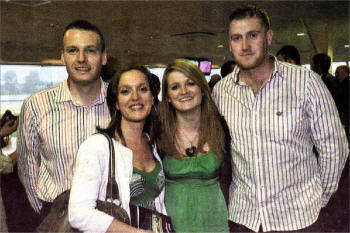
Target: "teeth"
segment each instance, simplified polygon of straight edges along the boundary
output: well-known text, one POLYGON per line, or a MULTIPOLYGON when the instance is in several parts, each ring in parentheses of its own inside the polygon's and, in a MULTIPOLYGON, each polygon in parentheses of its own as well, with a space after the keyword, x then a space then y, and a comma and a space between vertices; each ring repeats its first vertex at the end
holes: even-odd
POLYGON ((141 109, 142 107, 142 105, 133 105, 129 108, 134 109, 141 109))
POLYGON ((76 69, 80 71, 87 71, 90 69, 87 67, 77 67, 76 69))
POLYGON ((192 97, 184 97, 186 98, 181 98, 180 101, 187 101, 192 99, 192 97))

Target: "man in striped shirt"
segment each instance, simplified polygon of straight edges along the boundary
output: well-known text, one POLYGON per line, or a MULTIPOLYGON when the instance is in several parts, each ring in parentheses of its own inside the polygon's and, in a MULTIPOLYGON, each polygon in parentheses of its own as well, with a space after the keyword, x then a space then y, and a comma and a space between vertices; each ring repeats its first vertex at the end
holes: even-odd
POLYGON ((321 231, 321 222, 317 221, 321 208, 325 206, 336 189, 349 152, 348 143, 333 100, 329 92, 318 75, 308 69, 279 61, 267 52, 272 40, 273 34, 271 30, 268 17, 264 11, 253 6, 247 6, 235 10, 230 16, 229 33, 229 42, 230 50, 237 65, 233 72, 215 85, 212 96, 221 113, 225 118, 230 129, 233 171, 233 178, 230 188, 229 219, 233 221, 230 227, 232 232, 259 231, 321 231), (318 159, 313 151, 313 145, 317 150, 319 157, 318 159))
POLYGON ((20 179, 24 186, 31 205, 37 213, 40 213, 40 219, 44 218, 50 209, 51 204, 57 196, 70 188, 77 151, 80 144, 97 130, 95 126, 106 127, 110 120, 109 112, 106 101, 107 84, 100 77, 101 66, 106 64, 107 57, 103 35, 97 27, 86 21, 79 20, 72 23, 66 27, 63 37, 63 48, 61 54, 61 59, 67 70, 68 78, 59 85, 39 92, 27 98, 24 102, 20 114, 18 134, 18 171, 20 179))

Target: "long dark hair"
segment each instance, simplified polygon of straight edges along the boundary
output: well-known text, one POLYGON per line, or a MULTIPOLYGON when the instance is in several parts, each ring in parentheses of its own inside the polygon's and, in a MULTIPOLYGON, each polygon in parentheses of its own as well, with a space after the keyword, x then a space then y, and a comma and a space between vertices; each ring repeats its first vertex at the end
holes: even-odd
MULTIPOLYGON (((125 146, 125 140, 121 128, 122 113, 116 107, 118 100, 118 88, 121 77, 123 73, 133 70, 137 70, 144 74, 149 84, 151 93, 154 98, 155 103, 157 98, 157 88, 152 77, 152 75, 147 68, 143 66, 132 65, 122 69, 114 75, 107 89, 107 105, 109 109, 111 118, 109 125, 105 129, 97 128, 98 132, 103 132, 107 134, 111 137, 114 137, 115 130, 125 146)), ((153 144, 155 136, 157 133, 157 126, 158 120, 156 110, 154 104, 151 109, 151 112, 147 118, 144 127, 143 132, 148 134, 150 140, 150 144, 153 144)))

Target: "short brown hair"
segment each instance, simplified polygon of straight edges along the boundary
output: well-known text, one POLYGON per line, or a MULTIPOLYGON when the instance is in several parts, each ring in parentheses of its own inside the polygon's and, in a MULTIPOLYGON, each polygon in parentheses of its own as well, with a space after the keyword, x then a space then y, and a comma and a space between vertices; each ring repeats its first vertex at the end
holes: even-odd
POLYGON ((270 20, 266 11, 263 9, 253 5, 247 5, 235 9, 230 15, 229 17, 230 21, 242 19, 249 17, 249 18, 256 17, 260 20, 263 26, 265 27, 266 31, 270 29, 270 20))

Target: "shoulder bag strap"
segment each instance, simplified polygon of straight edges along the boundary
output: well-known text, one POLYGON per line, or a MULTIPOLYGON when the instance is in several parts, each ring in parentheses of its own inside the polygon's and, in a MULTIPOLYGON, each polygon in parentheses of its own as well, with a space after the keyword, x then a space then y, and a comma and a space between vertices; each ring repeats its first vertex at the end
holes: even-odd
POLYGON ((118 199, 120 202, 121 204, 121 201, 119 193, 118 184, 116 183, 115 176, 115 155, 114 146, 111 137, 105 133, 101 133, 108 139, 109 147, 109 167, 108 180, 106 192, 106 201, 109 197, 112 201, 114 199, 118 199))

